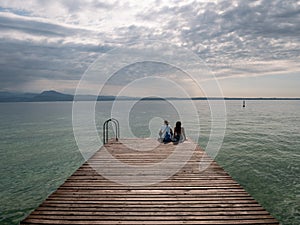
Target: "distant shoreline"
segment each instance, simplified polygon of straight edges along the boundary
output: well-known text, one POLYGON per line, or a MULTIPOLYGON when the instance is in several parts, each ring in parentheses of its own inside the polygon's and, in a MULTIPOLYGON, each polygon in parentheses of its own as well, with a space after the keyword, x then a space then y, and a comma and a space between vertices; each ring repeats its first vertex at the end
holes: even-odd
POLYGON ((222 100, 237 100, 241 101, 243 100, 247 101, 258 100, 300 100, 300 98, 292 98, 270 97, 212 97, 198 97, 186 98, 168 97, 164 98, 154 97, 148 97, 144 98, 123 96, 104 96, 82 95, 78 95, 76 96, 62 93, 55 91, 45 91, 39 94, 31 93, 20 93, 0 92, 0 102, 50 102, 83 101, 131 101, 135 100, 144 101, 151 101, 174 100, 222 100))
POLYGON ((204 98, 199 98, 149 98, 125 98, 117 99, 119 98, 111 99, 93 99, 87 100, 89 99, 83 100, 60 100, 56 99, 38 100, 12 100, 12 101, 0 99, 0 103, 20 103, 49 102, 74 102, 72 101, 78 102, 101 101, 108 101, 106 102, 113 101, 162 101, 166 101, 170 100, 175 101, 186 101, 190 100, 195 101, 205 101, 209 100, 218 101, 224 100, 225 101, 244 101, 242 100, 249 101, 300 101, 300 98, 204 98))

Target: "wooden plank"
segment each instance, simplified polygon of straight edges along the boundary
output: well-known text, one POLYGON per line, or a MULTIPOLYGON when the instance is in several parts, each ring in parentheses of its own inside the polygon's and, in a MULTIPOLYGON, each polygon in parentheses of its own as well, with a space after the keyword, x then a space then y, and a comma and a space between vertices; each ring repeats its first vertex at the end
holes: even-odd
POLYGON ((261 207, 245 207, 241 208, 237 207, 225 207, 221 208, 215 207, 216 208, 210 207, 190 207, 186 208, 180 207, 167 207, 169 208, 163 207, 156 208, 150 207, 139 207, 123 208, 119 207, 119 208, 96 207, 92 208, 88 207, 71 207, 67 208, 61 207, 41 206, 31 214, 60 214, 95 213, 103 213, 106 215, 110 215, 110 213, 120 213, 118 214, 127 213, 136 213, 134 214, 141 213, 147 214, 154 213, 173 213, 171 214, 178 213, 186 213, 184 212, 199 214, 211 213, 240 214, 270 214, 261 207))
MULTIPOLYGON (((86 162, 35 210, 20 224, 123 224, 241 224, 280 224, 275 219, 215 162, 210 159, 198 145, 191 158, 176 174, 161 182, 155 182, 155 176, 161 172, 159 168, 153 168, 147 173, 134 176, 135 182, 142 182, 147 179, 155 184, 137 186, 123 185, 109 180, 97 173, 97 167, 109 162, 109 158, 99 158, 102 149, 86 162), (199 171, 199 161, 206 163, 212 162, 205 171, 199 171)), ((117 159, 129 165, 136 166, 145 166, 160 162, 173 153, 176 146, 169 144, 160 144, 150 139, 127 139, 120 142, 110 142, 103 147, 117 159), (134 146, 136 149, 131 149, 127 146, 134 146), (157 146, 152 150, 148 147, 157 146), (136 151, 139 149, 148 151, 136 151)), ((107 165, 108 174, 123 183, 131 176, 130 171, 120 174, 119 167, 107 165)), ((163 172, 168 172, 180 163, 181 157, 185 154, 184 149, 188 149, 195 144, 189 142, 179 144, 183 151, 168 166, 163 172)))
POLYGON ((262 225, 280 224, 274 219, 252 220, 235 220, 237 219, 229 220, 217 220, 219 221, 211 220, 181 220, 179 219, 171 221, 161 220, 146 221, 136 220, 137 221, 131 220, 126 221, 124 220, 118 220, 118 217, 113 220, 82 220, 78 221, 74 220, 68 220, 60 219, 62 220, 37 219, 33 219, 29 218, 22 223, 23 224, 31 225, 42 224, 58 224, 65 225, 69 224, 76 225, 94 225, 92 224, 113 225, 117 224, 126 225, 167 225, 189 224, 192 225, 226 225, 230 224, 235 225, 233 224, 262 225))

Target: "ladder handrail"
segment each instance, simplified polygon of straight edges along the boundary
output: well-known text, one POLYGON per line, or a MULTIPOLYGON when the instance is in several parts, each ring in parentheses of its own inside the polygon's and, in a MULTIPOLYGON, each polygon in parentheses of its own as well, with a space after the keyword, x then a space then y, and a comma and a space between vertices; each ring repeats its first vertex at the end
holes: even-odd
POLYGON ((109 122, 111 122, 115 125, 116 135, 116 140, 117 142, 120 136, 119 121, 117 119, 111 118, 107 120, 106 120, 103 125, 103 144, 106 144, 108 141, 108 126, 109 122))

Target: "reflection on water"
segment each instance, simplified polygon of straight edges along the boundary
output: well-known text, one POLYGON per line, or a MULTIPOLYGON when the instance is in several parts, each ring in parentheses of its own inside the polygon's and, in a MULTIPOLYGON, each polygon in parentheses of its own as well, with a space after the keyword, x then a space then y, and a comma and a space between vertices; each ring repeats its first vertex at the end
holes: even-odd
MULTIPOLYGON (((221 150, 216 159, 226 170, 274 216, 284 224, 296 224, 300 221, 299 208, 299 189, 300 159, 299 155, 300 143, 300 106, 299 101, 247 101, 246 108, 242 108, 242 101, 226 101, 227 115, 226 135, 221 150)), ((16 224, 38 205, 81 165, 84 160, 77 146, 73 135, 72 118, 72 102, 58 102, 56 103, 0 103, 0 120, 0 191, 0 224, 16 224)), ((168 119, 173 126, 177 120, 181 120, 188 136, 197 141, 204 149, 207 145, 213 122, 218 124, 218 118, 211 118, 209 107, 206 101, 193 101, 197 107, 197 115, 191 110, 188 102, 178 100, 176 106, 164 101, 147 101, 137 102, 123 101, 117 102, 97 102, 95 109, 95 118, 98 135, 101 141, 102 133, 102 125, 106 119, 112 116, 118 119, 121 125, 121 137, 156 137, 159 128, 163 119, 168 119), (200 135, 198 140, 198 131, 200 135)), ((82 128, 91 152, 96 151, 101 145, 99 140, 90 140, 91 132, 84 120, 84 110, 88 110, 83 107, 82 119, 82 128)))

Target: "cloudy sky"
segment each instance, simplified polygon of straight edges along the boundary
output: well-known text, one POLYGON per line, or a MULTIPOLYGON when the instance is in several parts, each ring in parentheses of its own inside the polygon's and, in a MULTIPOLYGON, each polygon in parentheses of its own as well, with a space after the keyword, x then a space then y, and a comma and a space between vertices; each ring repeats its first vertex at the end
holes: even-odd
MULTIPOLYGON (((112 1, 84 0, 0 0, 0 91, 40 92, 51 89, 67 93, 74 93, 79 80, 90 65, 100 56, 117 47, 124 46, 137 41, 158 40, 173 44, 191 51, 201 58, 218 80, 225 96, 232 97, 300 97, 300 1, 294 0, 224 0, 200 0, 196 1, 162 0, 151 1, 121 0, 112 1)), ((119 79, 127 80, 128 71, 118 75, 119 79)), ((163 72, 165 76, 171 76, 174 71, 170 69, 168 73, 163 72)), ((155 73, 161 70, 154 68, 155 73)), ((148 64, 145 68, 151 70, 148 64)))

